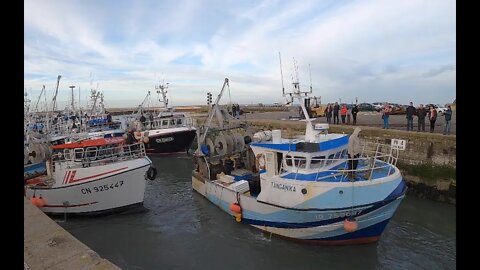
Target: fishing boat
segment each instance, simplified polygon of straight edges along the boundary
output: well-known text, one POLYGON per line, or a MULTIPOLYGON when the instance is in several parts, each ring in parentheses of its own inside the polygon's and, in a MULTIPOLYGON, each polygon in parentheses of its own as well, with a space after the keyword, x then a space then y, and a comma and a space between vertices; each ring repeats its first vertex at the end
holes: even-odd
MULTIPOLYGON (((123 210, 130 207, 143 204, 147 178, 153 180, 156 176, 156 170, 152 165, 152 161, 146 156, 144 143, 126 144, 124 138, 98 138, 52 146, 53 152, 50 158, 44 163, 47 174, 31 178, 25 177, 25 195, 29 199, 43 211, 50 214, 95 214, 123 210)), ((31 166, 31 170, 41 171, 41 168, 31 166)))
POLYGON ((227 78, 221 91, 204 125, 197 128, 197 140, 198 148, 194 155, 195 167, 192 173, 192 188, 239 222, 250 225, 267 233, 294 240, 312 243, 345 245, 367 243, 378 241, 403 198, 407 188, 400 171, 396 166, 398 154, 406 142, 395 139, 395 144, 389 145, 363 143, 362 150, 357 160, 358 164, 357 169, 349 169, 348 162, 354 160, 347 155, 349 135, 328 133, 328 124, 313 124, 306 111, 305 100, 312 91, 302 92, 298 80, 293 82, 293 90, 289 93, 283 92, 285 97, 298 100, 305 116, 306 132, 303 136, 283 138, 281 130, 261 131, 252 135, 247 128, 222 113, 223 109, 218 103, 228 82, 227 78), (218 121, 212 121, 215 114, 218 121))
POLYGON ((135 137, 145 142, 146 152, 150 154, 163 154, 188 152, 192 144, 196 134, 196 130, 193 124, 193 121, 189 114, 184 112, 177 112, 173 109, 168 107, 168 100, 166 96, 168 85, 168 84, 160 84, 155 87, 159 96, 159 102, 163 104, 163 108, 159 111, 157 115, 150 117, 145 117, 141 122, 142 108, 150 94, 150 90, 136 113, 135 121, 131 126, 135 126, 135 137))

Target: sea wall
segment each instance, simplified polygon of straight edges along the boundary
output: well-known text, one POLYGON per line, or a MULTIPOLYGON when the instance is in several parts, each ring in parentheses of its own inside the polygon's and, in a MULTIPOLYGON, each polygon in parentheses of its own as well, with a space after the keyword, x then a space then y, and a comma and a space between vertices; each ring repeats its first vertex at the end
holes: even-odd
MULTIPOLYGON (((364 126, 359 126, 362 130, 358 136, 369 142, 378 142, 390 144, 391 139, 401 139, 407 141, 406 149, 400 152, 397 165, 402 170, 402 174, 409 187, 408 193, 416 196, 454 204, 456 203, 456 135, 444 135, 436 133, 415 132, 411 132, 389 129, 387 130, 379 128, 364 126)), ((281 129, 283 133, 282 137, 292 137, 304 133, 306 123, 298 121, 270 120, 248 120, 249 126, 254 131, 262 130, 281 129)), ((351 134, 356 126, 349 125, 330 125, 329 133, 342 133, 351 134)))

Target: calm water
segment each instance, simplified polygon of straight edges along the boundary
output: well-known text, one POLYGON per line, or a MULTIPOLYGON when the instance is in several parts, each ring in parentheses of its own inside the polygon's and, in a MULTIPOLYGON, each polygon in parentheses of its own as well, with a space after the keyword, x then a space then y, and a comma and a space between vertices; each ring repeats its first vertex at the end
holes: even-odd
POLYGON ((185 155, 164 156, 151 158, 159 172, 156 180, 148 182, 144 204, 144 208, 127 214, 117 214, 93 218, 70 218, 65 222, 59 220, 59 224, 102 256, 124 269, 260 269, 264 270, 273 269, 402 269, 456 269, 456 211, 455 206, 409 197, 403 201, 378 243, 365 245, 332 247, 300 244, 265 234, 247 225, 239 224, 232 218, 193 190, 191 186, 191 171, 193 167, 191 159, 185 155))

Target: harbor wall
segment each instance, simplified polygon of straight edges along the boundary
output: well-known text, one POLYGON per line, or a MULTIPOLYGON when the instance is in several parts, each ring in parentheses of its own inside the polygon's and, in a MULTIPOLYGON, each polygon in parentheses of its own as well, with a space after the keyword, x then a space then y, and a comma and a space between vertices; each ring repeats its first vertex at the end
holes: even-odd
MULTIPOLYGON (((406 149, 400 152, 397 166, 400 168, 409 188, 408 193, 420 197, 455 204, 456 202, 456 135, 444 135, 436 133, 411 132, 389 129, 387 130, 379 128, 364 126, 359 126, 362 130, 358 136, 369 142, 378 142, 390 145, 391 139, 401 139, 407 141, 406 149)), ((248 120, 249 126, 253 131, 278 129, 282 129, 282 137, 286 138, 304 134, 305 128, 305 122, 297 121, 273 120, 248 120)), ((349 125, 330 125, 329 132, 351 134, 356 126, 349 125)))
POLYGON ((107 260, 102 258, 96 253, 65 230, 35 206, 28 200, 24 197, 24 269, 34 270, 37 269, 79 269, 116 270, 120 268, 107 260))

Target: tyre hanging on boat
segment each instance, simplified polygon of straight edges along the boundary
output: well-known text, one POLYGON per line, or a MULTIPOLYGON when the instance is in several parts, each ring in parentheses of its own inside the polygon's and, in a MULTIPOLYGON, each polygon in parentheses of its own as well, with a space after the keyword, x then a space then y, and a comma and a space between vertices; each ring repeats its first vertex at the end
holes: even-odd
POLYGON ((155 167, 151 167, 147 170, 146 175, 149 180, 154 180, 156 178, 157 174, 157 169, 155 167))

